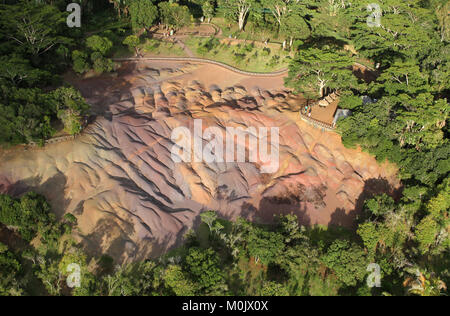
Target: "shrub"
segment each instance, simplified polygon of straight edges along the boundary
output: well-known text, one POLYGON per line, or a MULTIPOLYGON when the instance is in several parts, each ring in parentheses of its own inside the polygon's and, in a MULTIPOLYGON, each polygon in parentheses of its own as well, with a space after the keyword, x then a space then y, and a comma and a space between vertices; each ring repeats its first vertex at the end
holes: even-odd
POLYGON ((111 59, 106 58, 99 52, 95 52, 91 54, 91 60, 93 63, 93 67, 95 72, 99 74, 103 73, 104 72, 109 72, 113 71, 114 67, 114 64, 111 59))
POLYGON ((131 51, 136 53, 136 56, 139 52, 139 48, 138 47, 140 43, 140 40, 138 36, 134 35, 129 35, 128 38, 127 36, 123 42, 123 44, 128 46, 130 50, 131 51))
POLYGON ((279 65, 280 60, 280 56, 276 55, 274 55, 267 64, 268 66, 272 67, 277 65, 278 63, 279 65))
POLYGON ((243 51, 247 53, 248 53, 252 52, 254 48, 254 44, 253 43, 251 44, 246 45, 243 47, 243 51))
POLYGON ((243 62, 245 58, 245 54, 243 54, 235 53, 233 56, 234 63, 235 61, 238 65, 239 64, 243 62))
POLYGON ((99 53, 103 56, 107 54, 109 50, 113 47, 113 43, 109 39, 105 37, 101 37, 97 35, 94 35, 86 39, 86 46, 94 51, 99 53))
POLYGON ((271 51, 270 48, 265 47, 265 49, 264 47, 261 53, 261 55, 266 57, 270 55, 271 51))
POLYGON ((82 52, 83 51, 74 50, 72 53, 73 66, 73 70, 78 73, 81 74, 87 72, 90 68, 90 66, 87 60, 88 57, 86 53, 82 52))
POLYGON ((57 89, 52 92, 52 96, 56 103, 56 109, 58 118, 63 122, 65 129, 69 134, 74 135, 80 133, 82 129, 82 122, 83 116, 87 114, 90 107, 86 102, 80 93, 80 92, 71 87, 62 87, 57 89))
POLYGON ((57 116, 59 120, 60 119, 64 126, 64 130, 71 135, 75 135, 80 133, 82 130, 82 118, 79 111, 77 111, 70 109, 66 109, 58 112, 57 116))

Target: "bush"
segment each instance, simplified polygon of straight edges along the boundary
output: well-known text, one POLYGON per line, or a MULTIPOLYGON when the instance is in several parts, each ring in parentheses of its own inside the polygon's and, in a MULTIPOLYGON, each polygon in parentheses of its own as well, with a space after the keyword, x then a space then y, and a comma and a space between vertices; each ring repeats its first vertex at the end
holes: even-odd
POLYGON ((123 42, 123 44, 128 46, 131 51, 134 52, 139 45, 140 44, 140 40, 138 36, 134 35, 129 35, 128 38, 127 36, 123 42))
POLYGON ((203 56, 207 54, 207 53, 220 46, 221 45, 219 39, 215 38, 216 37, 211 37, 211 38, 202 43, 200 43, 197 49, 197 53, 203 56))
POLYGON ((251 53, 253 51, 254 47, 254 45, 252 44, 247 44, 249 45, 245 45, 243 48, 243 51, 247 53, 251 53))
POLYGON ((114 64, 111 59, 107 58, 106 58, 99 52, 95 52, 91 54, 91 60, 93 63, 93 68, 96 73, 100 74, 106 72, 110 72, 114 70, 114 64))
POLYGON ((243 54, 235 53, 233 56, 234 63, 235 61, 237 64, 241 64, 244 60, 245 58, 245 54, 243 54))
POLYGON ((87 72, 90 68, 90 66, 87 60, 88 57, 86 53, 76 50, 75 49, 72 53, 73 66, 73 70, 78 73, 81 74, 87 72))
POLYGON ((261 53, 261 55, 266 57, 270 55, 271 51, 270 48, 265 47, 265 49, 264 47, 261 53))
POLYGON ((86 46, 94 51, 100 53, 104 57, 113 46, 113 43, 109 39, 105 37, 101 37, 97 35, 94 35, 86 39, 86 46))
POLYGON ((75 135, 80 133, 82 130, 82 118, 79 112, 71 109, 66 109, 58 112, 57 116, 59 120, 60 119, 64 126, 64 130, 71 135, 75 135))
POLYGON ((279 64, 280 60, 280 56, 276 55, 274 55, 267 64, 270 67, 277 66, 275 65, 279 64))
POLYGON ((87 114, 90 107, 85 101, 80 92, 71 87, 62 87, 52 92, 52 96, 56 102, 57 117, 63 122, 65 129, 70 135, 74 135, 80 133, 82 129, 82 121, 83 117, 87 114))
POLYGON ((69 223, 71 224, 75 224, 77 223, 77 219, 76 218, 73 214, 69 213, 66 213, 64 216, 64 220, 69 223))
POLYGON ((324 264, 333 271, 337 278, 347 286, 355 286, 365 278, 367 265, 368 264, 364 250, 357 245, 353 244, 346 240, 335 240, 332 245, 331 245, 322 259, 324 264))

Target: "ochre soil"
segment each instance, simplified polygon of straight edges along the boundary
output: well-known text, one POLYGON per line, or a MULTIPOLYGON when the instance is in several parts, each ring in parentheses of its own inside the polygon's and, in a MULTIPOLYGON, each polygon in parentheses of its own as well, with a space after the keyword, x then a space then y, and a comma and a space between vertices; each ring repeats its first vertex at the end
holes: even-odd
MULTIPOLYGON (((0 191, 18 195, 30 189, 45 195, 51 203, 55 213, 59 216, 69 212, 77 216, 79 229, 74 234, 90 254, 108 254, 121 263, 158 255, 181 243, 187 230, 199 224, 201 211, 216 210, 223 218, 234 219, 239 216, 260 222, 270 222, 277 213, 293 213, 298 215, 302 224, 342 225, 351 227, 365 197, 381 192, 394 193, 400 187, 394 166, 387 163, 378 165, 373 157, 358 150, 343 148, 339 134, 318 130, 300 120, 299 111, 306 101, 283 87, 283 76, 265 78, 244 76, 214 65, 172 62, 125 63, 116 76, 106 75, 97 78, 83 79, 68 75, 66 79, 81 90, 93 109, 92 122, 82 135, 71 141, 49 145, 44 148, 16 148, 0 153, 0 191), (262 174, 259 168, 265 164, 259 160, 255 163, 208 163, 204 162, 176 163, 171 159, 172 140, 171 133, 174 128, 182 126, 192 128, 194 119, 203 119, 203 128, 216 127, 225 133, 225 127, 278 127, 280 131, 280 168, 273 174, 262 174)), ((249 142, 236 144, 248 151, 249 142)), ((262 135, 252 135, 262 142, 262 135)))

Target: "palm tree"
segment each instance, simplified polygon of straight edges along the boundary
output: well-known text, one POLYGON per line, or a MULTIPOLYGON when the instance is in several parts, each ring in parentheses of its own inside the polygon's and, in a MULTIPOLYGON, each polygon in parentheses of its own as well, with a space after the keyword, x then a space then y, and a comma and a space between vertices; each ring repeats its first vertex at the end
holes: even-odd
POLYGON ((407 293, 411 295, 426 296, 442 296, 442 290, 446 290, 446 284, 432 273, 422 272, 418 269, 415 272, 415 276, 407 278, 404 282, 403 285, 407 287, 407 293))
POLYGON ((130 0, 109 0, 109 2, 113 4, 115 9, 118 11, 118 16, 120 20, 122 14, 126 16, 128 15, 130 3, 130 0))

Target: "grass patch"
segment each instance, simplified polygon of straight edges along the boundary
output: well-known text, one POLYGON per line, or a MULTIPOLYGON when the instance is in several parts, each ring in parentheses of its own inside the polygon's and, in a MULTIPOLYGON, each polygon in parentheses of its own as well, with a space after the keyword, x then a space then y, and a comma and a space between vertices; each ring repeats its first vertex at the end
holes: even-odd
POLYGON ((142 46, 143 52, 149 54, 153 56, 178 57, 185 57, 186 55, 184 51, 180 46, 175 43, 168 42, 155 39, 147 39, 142 46))
POLYGON ((283 43, 284 37, 278 34, 275 29, 265 28, 255 25, 252 21, 248 21, 245 26, 244 31, 239 31, 238 23, 230 23, 226 21, 223 17, 214 17, 211 22, 222 29, 222 33, 224 37, 229 37, 230 35, 239 39, 259 41, 264 41, 268 39, 273 43, 283 43))
POLYGON ((269 72, 279 70, 287 67, 291 58, 289 52, 275 46, 268 48, 263 47, 250 43, 244 43, 234 44, 222 42, 214 38, 206 39, 191 37, 185 40, 186 47, 187 45, 197 57, 209 59, 222 62, 242 70, 257 72, 269 72))

